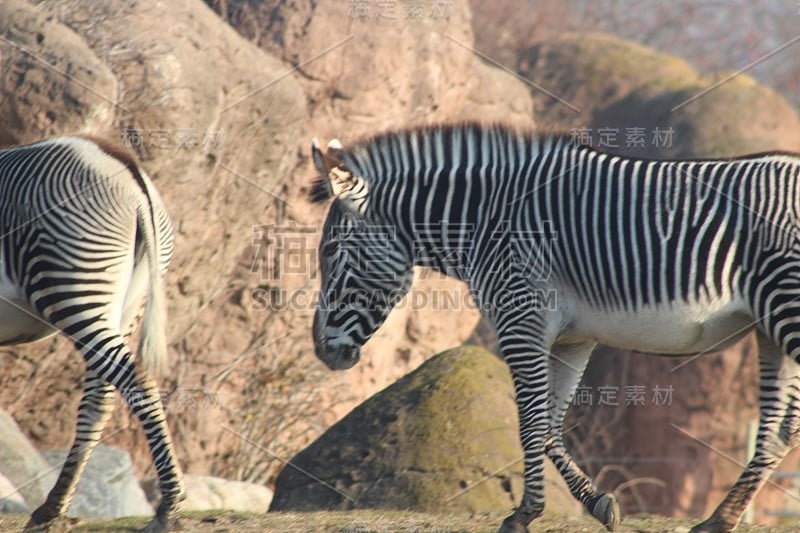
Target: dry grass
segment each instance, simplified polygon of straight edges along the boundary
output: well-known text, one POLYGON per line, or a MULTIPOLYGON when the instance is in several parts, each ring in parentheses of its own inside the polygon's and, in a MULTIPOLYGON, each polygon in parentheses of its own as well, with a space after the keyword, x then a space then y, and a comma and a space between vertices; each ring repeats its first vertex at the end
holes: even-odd
MULTIPOLYGON (((369 510, 367 511, 257 514, 226 511, 222 512, 201 512, 182 513, 180 521, 183 531, 200 532, 246 532, 305 533, 311 531, 322 533, 391 533, 401 532, 426 533, 492 533, 496 531, 502 519, 501 515, 435 515, 412 512, 369 510)), ((530 530, 539 533, 600 533, 606 530, 595 521, 585 516, 546 515, 532 524, 530 530)), ((687 532, 696 521, 668 518, 650 515, 635 515, 624 519, 620 533, 666 533, 687 532)), ((67 529, 79 532, 132 532, 141 529, 147 522, 147 518, 127 518, 110 521, 76 521, 67 529)), ((27 520, 27 516, 15 515, 0 515, 0 531, 20 531, 27 520)), ((737 532, 748 533, 765 532, 788 533, 798 531, 797 525, 777 527, 755 526, 740 526, 737 532)))

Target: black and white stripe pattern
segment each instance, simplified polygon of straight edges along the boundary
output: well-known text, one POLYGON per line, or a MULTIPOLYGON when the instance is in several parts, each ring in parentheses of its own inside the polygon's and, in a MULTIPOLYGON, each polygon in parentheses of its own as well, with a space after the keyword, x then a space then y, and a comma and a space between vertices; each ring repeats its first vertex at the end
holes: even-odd
POLYGON ((84 393, 79 406, 76 437, 58 479, 44 504, 35 510, 27 527, 49 523, 65 514, 82 471, 112 411, 114 389, 119 391, 142 424, 154 459, 163 498, 149 531, 164 531, 174 516, 183 491, 180 468, 175 458, 158 391, 148 374, 163 368, 167 355, 162 279, 172 254, 173 242, 171 222, 160 197, 148 177, 127 154, 103 142, 77 137, 56 139, 0 151, 0 344, 10 345, 40 339, 62 331, 85 358, 87 369, 84 393), (138 362, 123 338, 146 296, 146 300, 138 362))
POLYGON ((612 495, 598 493, 567 452, 562 441, 562 420, 595 343, 666 355, 687 355, 718 349, 756 328, 762 348, 761 427, 756 455, 719 509, 696 531, 728 531, 736 525, 745 507, 782 456, 797 444, 800 361, 800 155, 785 153, 766 153, 721 160, 663 161, 625 158, 576 144, 566 135, 540 135, 499 126, 466 124, 403 130, 378 135, 345 148, 337 146, 324 155, 314 144, 313 157, 322 176, 311 189, 311 199, 334 198, 320 248, 322 290, 314 322, 315 351, 331 368, 346 368, 358 362, 359 348, 383 322, 392 306, 409 288, 411 267, 422 264, 467 281, 478 304, 497 329, 501 347, 515 380, 526 469, 526 489, 521 506, 504 522, 504 531, 521 530, 543 510, 542 458, 546 453, 558 467, 576 497, 611 530, 619 522, 619 509, 612 495), (392 238, 376 239, 377 228, 392 238), (350 198, 358 194, 357 210, 350 198))

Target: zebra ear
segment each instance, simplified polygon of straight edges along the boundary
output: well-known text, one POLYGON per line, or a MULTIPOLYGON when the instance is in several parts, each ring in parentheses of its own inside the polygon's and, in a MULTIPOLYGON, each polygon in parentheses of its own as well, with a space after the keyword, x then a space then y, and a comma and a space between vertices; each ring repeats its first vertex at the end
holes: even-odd
POLYGON ((366 181, 352 172, 343 161, 345 152, 340 142, 336 138, 330 141, 327 148, 327 152, 323 153, 316 138, 313 138, 311 147, 312 157, 316 168, 321 175, 314 183, 309 191, 310 201, 318 203, 334 197, 342 200, 345 205, 355 207, 357 211, 363 212, 368 188, 366 181))

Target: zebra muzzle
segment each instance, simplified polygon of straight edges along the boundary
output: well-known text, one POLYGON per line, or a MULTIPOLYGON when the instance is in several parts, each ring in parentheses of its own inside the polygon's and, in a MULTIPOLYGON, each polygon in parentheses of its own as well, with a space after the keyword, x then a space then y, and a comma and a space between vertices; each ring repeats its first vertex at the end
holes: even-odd
POLYGON ((331 370, 345 370, 353 367, 360 360, 360 349, 356 346, 343 345, 332 347, 324 343, 315 344, 315 350, 317 357, 323 361, 331 370))

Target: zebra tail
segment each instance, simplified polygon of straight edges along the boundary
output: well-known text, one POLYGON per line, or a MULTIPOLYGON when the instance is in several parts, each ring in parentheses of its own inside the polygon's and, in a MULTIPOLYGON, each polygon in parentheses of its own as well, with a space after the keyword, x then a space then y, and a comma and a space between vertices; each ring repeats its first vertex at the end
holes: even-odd
POLYGON ((151 209, 144 205, 137 209, 138 224, 140 228, 148 263, 149 277, 148 290, 142 322, 142 328, 139 340, 138 352, 146 374, 153 379, 165 374, 168 356, 166 330, 166 311, 163 281, 159 263, 160 262, 158 228, 151 209))

